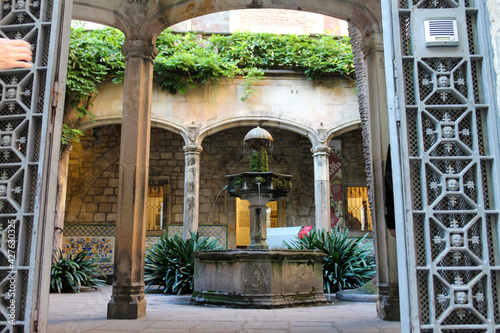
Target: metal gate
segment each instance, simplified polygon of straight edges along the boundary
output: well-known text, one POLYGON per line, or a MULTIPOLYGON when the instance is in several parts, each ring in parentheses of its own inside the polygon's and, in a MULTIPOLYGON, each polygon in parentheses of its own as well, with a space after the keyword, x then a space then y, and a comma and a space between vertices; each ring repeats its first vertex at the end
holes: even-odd
POLYGON ((498 117, 493 86, 485 2, 477 0, 411 0, 383 1, 386 56, 388 91, 397 94, 389 99, 392 153, 397 157, 393 163, 403 180, 399 189, 404 196, 394 195, 404 209, 400 211, 397 228, 406 232, 398 241, 398 253, 407 253, 406 262, 400 260, 408 270, 400 275, 400 288, 408 283, 408 290, 402 290, 401 300, 406 293, 409 297, 409 305, 404 311, 412 332, 493 332, 500 329, 499 302, 500 269, 498 247, 499 152, 498 117))
POLYGON ((57 103, 63 101, 64 84, 59 88, 54 83, 59 71, 64 70, 67 58, 60 57, 59 43, 61 31, 59 27, 64 0, 2 0, 0 4, 0 38, 22 39, 30 43, 33 51, 33 67, 29 69, 15 69, 0 71, 0 280, 0 332, 37 332, 40 304, 47 310, 46 300, 39 303, 42 290, 47 294, 48 282, 40 289, 42 269, 45 265, 45 281, 47 281, 47 265, 50 270, 50 247, 44 249, 44 245, 51 245, 54 207, 46 204, 51 201, 46 194, 49 187, 54 191, 54 177, 49 181, 51 172, 57 174, 57 163, 60 138, 60 112, 63 106, 57 103))

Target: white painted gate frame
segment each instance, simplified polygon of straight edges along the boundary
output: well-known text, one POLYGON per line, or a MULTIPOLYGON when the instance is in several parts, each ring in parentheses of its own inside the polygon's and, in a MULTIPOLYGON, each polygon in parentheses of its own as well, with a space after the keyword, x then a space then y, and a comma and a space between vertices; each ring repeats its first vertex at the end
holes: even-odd
MULTIPOLYGON (((401 118, 405 111, 405 93, 402 60, 399 14, 399 1, 381 0, 384 37, 385 66, 389 127, 391 150, 395 208, 396 229, 398 235, 405 235, 397 237, 398 265, 401 323, 401 332, 420 332, 421 328, 417 277, 415 273, 416 259, 416 247, 413 236, 412 188, 410 177, 409 159, 408 147, 400 145, 400 140, 406 140, 404 130, 400 125, 401 118)), ((485 2, 476 0, 478 11, 478 28, 482 46, 488 50, 483 50, 483 74, 486 78, 486 83, 484 88, 489 110, 489 120, 494 120, 496 124, 490 125, 488 135, 490 154, 494 160, 491 173, 491 191, 490 195, 494 197, 493 210, 497 217, 496 221, 498 225, 498 201, 500 196, 499 187, 500 163, 496 162, 500 155, 500 119, 498 107, 498 97, 495 93, 495 74, 491 57, 495 54, 491 46, 490 24, 485 2)), ((494 317, 494 311, 488 315, 488 332, 497 331, 499 326, 494 317)), ((497 226, 496 231, 492 238, 494 251, 498 257, 499 248, 498 243, 500 230, 497 226)), ((484 329, 470 325, 461 325, 459 330, 476 328, 478 333, 484 329)), ((487 273, 498 274, 498 266, 490 270, 484 268, 485 260, 482 270, 487 273)), ((429 299, 430 307, 438 307, 437 302, 429 299)), ((488 304, 490 310, 499 304, 488 304)), ((491 285, 489 290, 500 290, 491 285)), ((442 332, 440 328, 432 331, 442 332)), ((485 203, 478 202, 479 207, 485 203)))

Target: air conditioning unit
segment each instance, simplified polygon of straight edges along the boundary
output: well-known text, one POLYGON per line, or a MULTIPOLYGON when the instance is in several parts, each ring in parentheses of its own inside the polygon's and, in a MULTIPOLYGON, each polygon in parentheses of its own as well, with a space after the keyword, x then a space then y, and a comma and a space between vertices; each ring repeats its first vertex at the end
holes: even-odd
POLYGON ((459 44, 457 21, 455 18, 433 18, 431 19, 425 19, 424 23, 425 33, 425 44, 427 47, 446 46, 458 46, 459 44))

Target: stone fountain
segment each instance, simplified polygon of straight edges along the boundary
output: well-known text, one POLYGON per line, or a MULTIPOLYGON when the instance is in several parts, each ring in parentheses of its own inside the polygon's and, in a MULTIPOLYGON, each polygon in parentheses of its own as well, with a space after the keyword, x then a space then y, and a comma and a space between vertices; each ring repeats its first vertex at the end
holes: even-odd
POLYGON ((268 151, 273 141, 272 136, 264 129, 256 127, 245 136, 244 141, 248 148, 250 156, 250 171, 226 176, 228 195, 250 201, 250 233, 251 243, 245 250, 204 251, 195 253, 194 291, 191 298, 191 303, 229 306, 234 307, 267 308, 320 304, 326 302, 323 290, 323 277, 322 264, 324 253, 317 251, 295 250, 270 250, 266 242, 267 235, 265 215, 267 203, 287 195, 291 188, 291 176, 268 171, 268 151))

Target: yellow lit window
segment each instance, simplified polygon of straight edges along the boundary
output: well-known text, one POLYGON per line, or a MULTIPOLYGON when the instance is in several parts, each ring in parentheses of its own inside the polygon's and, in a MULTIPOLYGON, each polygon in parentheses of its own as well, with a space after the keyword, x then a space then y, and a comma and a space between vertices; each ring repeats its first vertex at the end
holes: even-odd
POLYGON ((368 198, 368 187, 352 186, 347 186, 347 212, 346 217, 344 221, 345 226, 350 230, 354 231, 358 230, 371 231, 372 229, 372 223, 371 214, 369 209, 368 198))

